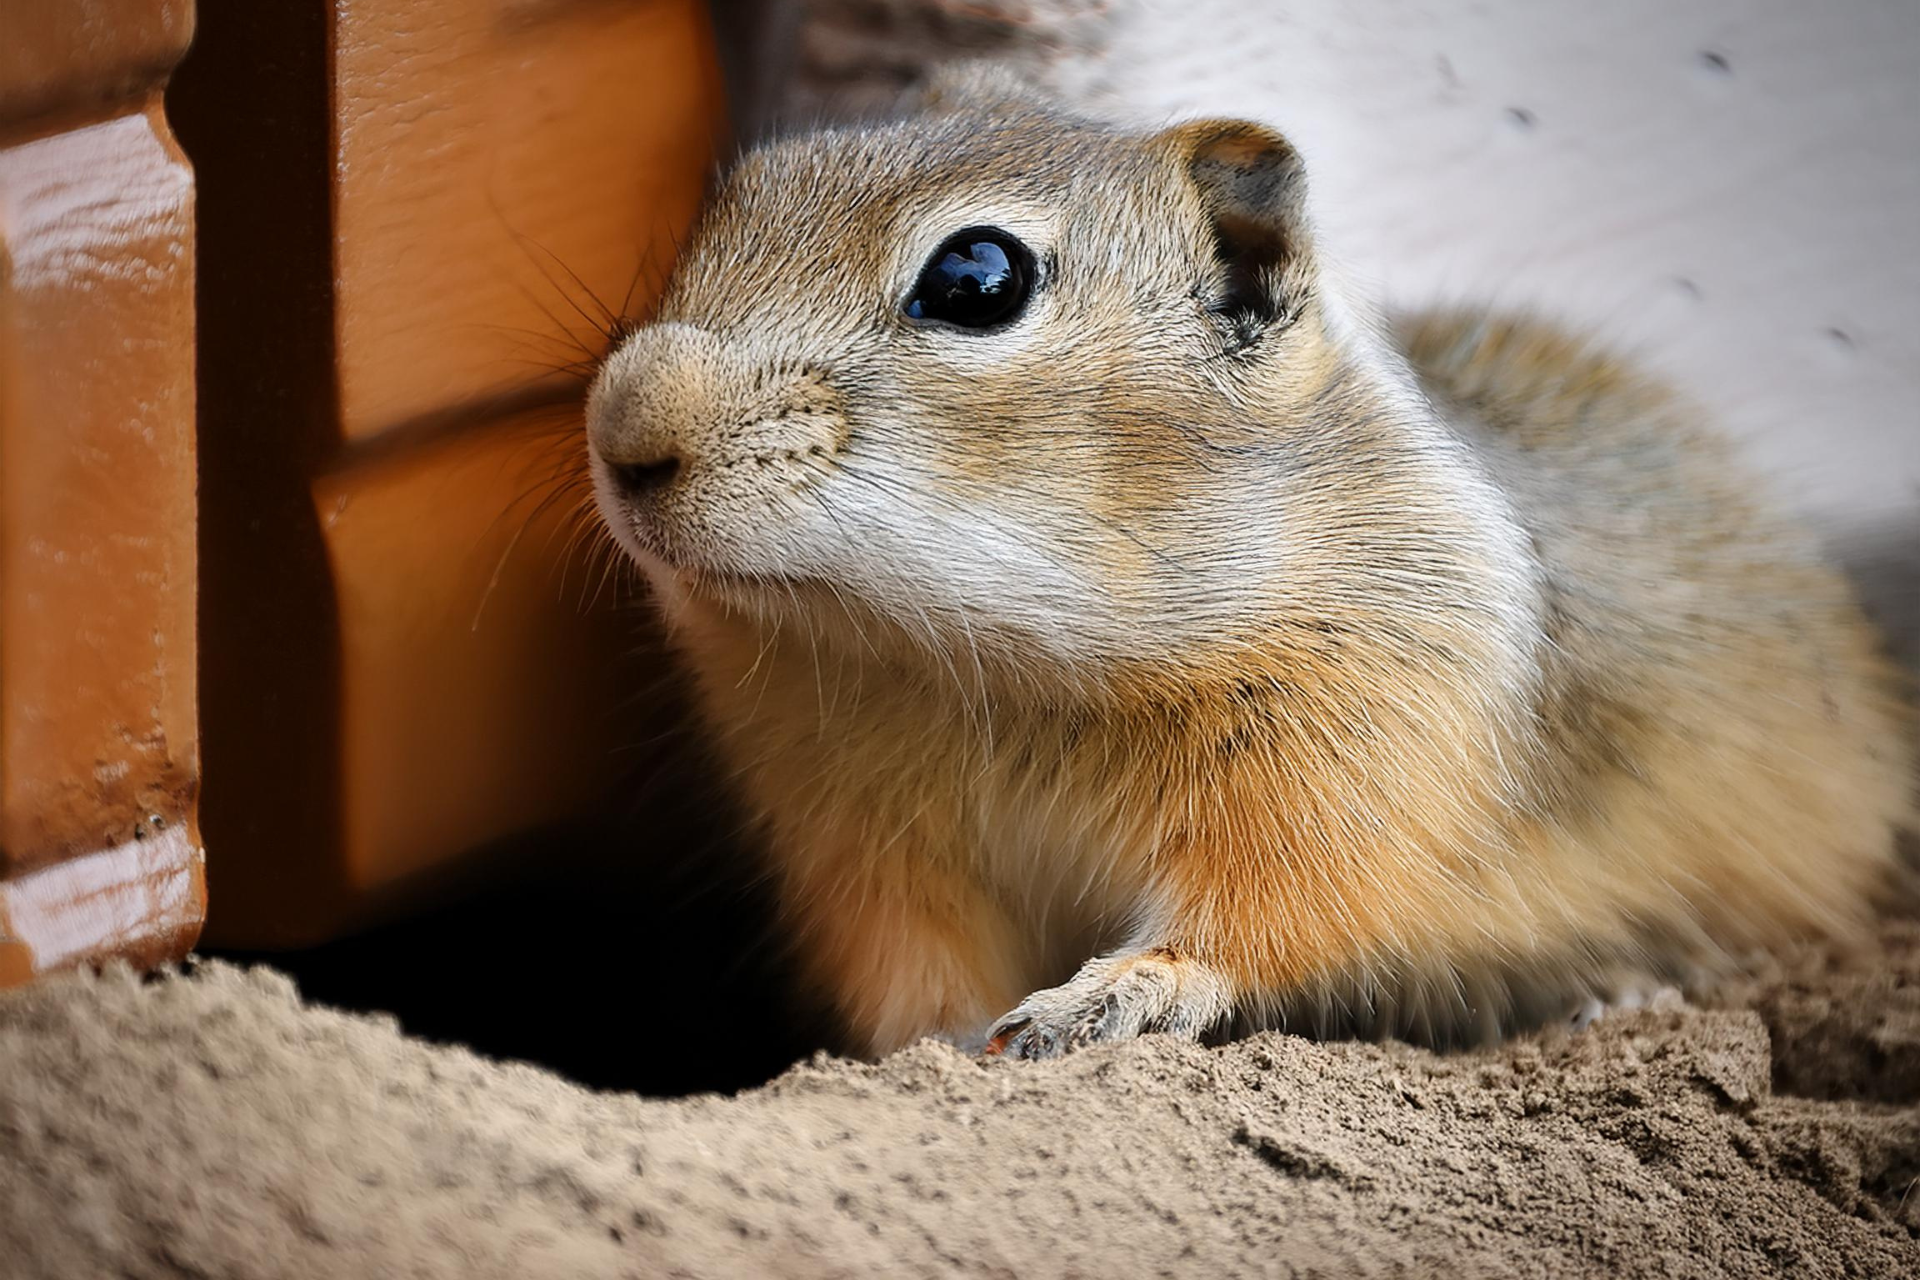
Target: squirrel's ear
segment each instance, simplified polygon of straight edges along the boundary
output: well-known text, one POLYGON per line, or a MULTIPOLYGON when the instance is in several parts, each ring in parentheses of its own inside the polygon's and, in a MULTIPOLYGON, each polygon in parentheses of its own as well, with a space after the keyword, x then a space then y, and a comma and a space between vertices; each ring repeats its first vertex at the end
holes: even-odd
POLYGON ((1310 253, 1304 166, 1296 150, 1279 133, 1258 124, 1231 120, 1202 120, 1179 125, 1158 136, 1157 143, 1166 148, 1197 193, 1210 222, 1221 273, 1218 296, 1210 300, 1210 309, 1231 320, 1245 344, 1270 324, 1291 318, 1304 286, 1300 276, 1310 253))

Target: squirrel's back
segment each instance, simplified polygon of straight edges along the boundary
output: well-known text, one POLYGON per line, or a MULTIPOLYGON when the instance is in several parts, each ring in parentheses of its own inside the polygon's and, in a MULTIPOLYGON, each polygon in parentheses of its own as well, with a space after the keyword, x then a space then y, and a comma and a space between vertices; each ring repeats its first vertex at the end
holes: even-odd
POLYGON ((1885 871, 1888 827, 1914 828, 1914 740, 1908 681, 1886 656, 1842 575, 1823 559, 1813 535, 1787 515, 1695 407, 1623 362, 1537 320, 1443 311, 1405 319, 1397 335, 1429 399, 1483 461, 1531 538, 1541 571, 1546 639, 1535 783, 1549 822, 1578 832, 1585 855, 1668 887, 1667 903, 1642 922, 1652 938, 1716 939, 1719 947, 1777 939, 1782 924, 1810 929, 1845 928, 1885 871))

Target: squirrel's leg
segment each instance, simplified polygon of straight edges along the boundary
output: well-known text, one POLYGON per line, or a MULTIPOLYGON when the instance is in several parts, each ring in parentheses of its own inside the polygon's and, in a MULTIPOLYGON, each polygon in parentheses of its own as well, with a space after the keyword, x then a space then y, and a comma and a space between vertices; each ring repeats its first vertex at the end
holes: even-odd
POLYGON ((997 1022, 988 1033, 987 1052, 1018 1058, 1046 1058, 1092 1043, 1128 1039, 1151 1031, 1195 1040, 1226 1020, 1233 1008, 1233 984, 1220 969, 1176 946, 1163 944, 1091 959, 1066 985, 1034 992, 997 1022))
POLYGON ((1282 980, 1281 940, 1288 935, 1286 910, 1275 899, 1285 881, 1281 876, 1253 877, 1206 854, 1233 846, 1224 841, 1163 850, 1154 898, 1160 903, 1127 947, 1087 961, 1068 983, 1031 994, 989 1029, 987 1052, 1017 1058, 1049 1058, 1092 1043, 1129 1039, 1145 1033, 1160 1033, 1196 1040, 1223 1025, 1246 999, 1282 980))
POLYGON ((984 891, 967 879, 898 857, 871 865, 843 866, 788 886, 787 908, 797 927, 803 971, 831 1002, 858 1052, 877 1057, 927 1036, 945 1037, 971 1052, 981 1049, 980 1029, 1025 988, 1016 964, 1017 942, 1005 915, 984 891))

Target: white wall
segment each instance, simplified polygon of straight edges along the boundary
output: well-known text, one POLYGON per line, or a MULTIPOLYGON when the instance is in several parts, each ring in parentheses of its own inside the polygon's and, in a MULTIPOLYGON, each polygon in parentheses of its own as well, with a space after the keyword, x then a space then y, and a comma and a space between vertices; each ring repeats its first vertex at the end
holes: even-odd
POLYGON ((1471 3, 1353 0, 1123 0, 1109 49, 1061 67, 1061 82, 1107 111, 1151 117, 1205 113, 1253 116, 1280 126, 1308 157, 1317 218, 1343 257, 1395 304, 1455 298, 1540 307, 1638 352, 1718 414, 1863 577, 1875 608, 1901 629, 1911 654, 1920 627, 1920 0, 1477 0, 1471 3))

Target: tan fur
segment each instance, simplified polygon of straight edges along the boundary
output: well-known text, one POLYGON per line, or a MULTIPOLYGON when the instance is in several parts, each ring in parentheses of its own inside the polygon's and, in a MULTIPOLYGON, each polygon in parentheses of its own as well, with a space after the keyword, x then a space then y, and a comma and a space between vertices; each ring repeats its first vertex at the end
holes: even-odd
POLYGON ((1636 977, 1680 977, 1790 935, 1855 928, 1912 807, 1913 755, 1899 688, 1844 585, 1685 406, 1660 388, 1541 324, 1468 314, 1420 317, 1389 340, 1372 332, 1315 258, 1297 156, 1258 125, 1207 121, 1140 138, 1002 96, 964 98, 909 122, 803 136, 746 157, 685 252, 659 318, 611 356, 594 390, 590 425, 603 511, 652 580, 744 798, 762 821, 802 963, 868 1053, 946 1033, 991 1045, 1030 1056, 1149 1030, 1196 1036, 1237 1021, 1459 1041, 1545 1018, 1636 977), (1000 225, 1032 245, 1046 276, 1023 318, 992 336, 909 325, 898 305, 934 244, 964 225, 1000 225), (612 465, 679 461, 673 486, 639 499, 617 487, 612 465))

